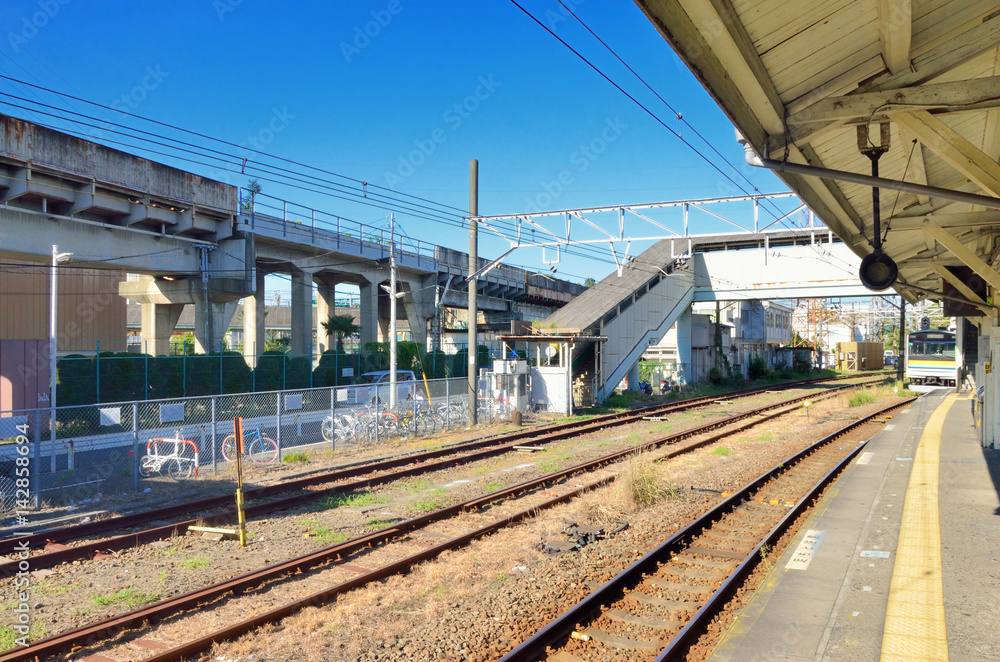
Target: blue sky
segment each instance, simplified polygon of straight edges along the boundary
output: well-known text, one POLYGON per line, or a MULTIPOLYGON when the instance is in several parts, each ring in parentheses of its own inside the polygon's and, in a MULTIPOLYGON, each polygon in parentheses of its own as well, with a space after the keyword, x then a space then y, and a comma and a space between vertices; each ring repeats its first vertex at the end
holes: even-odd
MULTIPOLYGON (((261 0, 177 0, 168 4, 140 1, 6 0, 0 22, 0 73, 21 80, 384 187, 462 209, 468 206, 468 160, 479 159, 481 215, 740 194, 733 184, 507 0, 473 2, 400 0, 364 2, 278 3, 261 0)), ((632 2, 564 1, 739 171, 724 162, 620 64, 554 0, 528 0, 522 5, 705 154, 747 191, 747 177, 765 193, 786 189, 773 175, 746 167, 729 121, 632 2)), ((377 226, 384 225, 388 211, 263 181, 264 193, 377 226)), ((395 219, 409 236, 466 251, 469 242, 461 227, 425 220, 399 208, 395 219)), ((0 92, 120 122, 114 113, 0 79, 0 92)), ((608 253, 599 258, 566 257, 558 267, 567 278, 602 277, 613 269, 608 253)), ((242 186, 248 179, 217 164, 200 165, 149 153, 149 157, 242 186)), ((72 125, 9 104, 30 105, 2 96, 1 112, 66 128, 72 125)), ((146 129, 235 154, 226 167, 238 169, 237 150, 147 124, 146 129)), ((522 249, 508 261, 543 270, 539 249, 522 249)), ((726 231, 723 223, 701 215, 691 229, 698 232, 726 231)), ((493 258, 505 249, 502 242, 484 238, 480 255, 493 258)))

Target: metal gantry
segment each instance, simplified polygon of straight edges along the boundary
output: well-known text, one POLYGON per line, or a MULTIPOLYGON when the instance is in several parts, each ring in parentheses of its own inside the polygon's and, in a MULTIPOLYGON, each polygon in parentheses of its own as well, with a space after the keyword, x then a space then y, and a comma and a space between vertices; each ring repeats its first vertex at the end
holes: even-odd
POLYGON ((558 264, 562 252, 571 246, 607 244, 619 275, 631 256, 632 243, 691 237, 691 210, 696 210, 722 221, 745 233, 760 233, 801 213, 804 223, 798 226, 816 227, 815 215, 801 202, 790 211, 761 226, 760 205, 762 200, 798 197, 793 192, 776 193, 631 204, 488 216, 473 216, 477 224, 508 243, 510 247, 479 270, 473 277, 483 276, 514 251, 521 248, 538 247, 542 252, 542 262, 549 265, 558 264), (710 208, 714 205, 751 202, 753 221, 739 222, 710 208), (679 209, 682 217, 672 219, 654 218, 648 210, 679 209), (634 223, 655 228, 651 233, 635 233, 631 231, 634 223), (505 220, 510 227, 501 229, 500 224, 505 220), (679 230, 670 225, 679 225, 679 230))

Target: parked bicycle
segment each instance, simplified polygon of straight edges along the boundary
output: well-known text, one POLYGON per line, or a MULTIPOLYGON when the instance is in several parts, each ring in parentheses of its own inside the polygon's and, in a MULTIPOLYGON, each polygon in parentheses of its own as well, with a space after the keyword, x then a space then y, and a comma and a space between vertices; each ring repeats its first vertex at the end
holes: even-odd
POLYGON ((353 412, 344 412, 331 416, 327 416, 323 421, 321 425, 321 432, 324 440, 328 442, 336 440, 336 442, 344 442, 356 440, 360 435, 362 431, 362 427, 358 420, 358 415, 353 412))
POLYGON ((179 429, 175 438, 150 438, 147 443, 147 454, 140 459, 139 472, 142 477, 149 477, 155 474, 166 475, 176 481, 185 480, 197 472, 198 447, 193 441, 180 438, 179 429), (193 457, 188 456, 184 451, 189 445, 193 450, 193 457))
MULTIPOLYGON (((276 442, 265 435, 262 426, 257 427, 244 434, 243 442, 244 446, 244 455, 257 464, 264 465, 272 463, 278 456, 278 448, 276 442)), ((236 436, 232 434, 224 439, 222 447, 222 455, 227 462, 235 462, 237 455, 236 436)))

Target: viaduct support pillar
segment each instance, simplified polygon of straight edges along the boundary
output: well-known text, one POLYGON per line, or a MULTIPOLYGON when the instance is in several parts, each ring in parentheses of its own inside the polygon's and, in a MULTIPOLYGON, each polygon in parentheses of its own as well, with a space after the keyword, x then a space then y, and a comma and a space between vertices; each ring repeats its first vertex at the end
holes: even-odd
POLYGON ((196 291, 194 295, 195 303, 195 327, 194 331, 196 352, 207 354, 218 352, 223 341, 236 308, 238 304, 238 300, 215 302, 196 291))
POLYGON ((291 276, 291 332, 290 353, 294 356, 305 356, 310 354, 312 346, 312 331, 313 327, 312 314, 312 272, 297 269, 293 269, 291 276))
POLYGON ((425 286, 419 280, 414 282, 404 281, 402 287, 409 290, 408 294, 399 300, 404 303, 406 317, 409 325, 413 341, 419 345, 422 349, 427 350, 427 332, 428 320, 435 316, 434 291, 433 285, 425 286))
POLYGON ((157 356, 161 356, 170 354, 169 342, 185 304, 175 304, 141 303, 141 326, 142 352, 157 356))
POLYGON ((255 368, 257 363, 257 357, 265 351, 266 338, 265 331, 265 274, 257 271, 254 294, 243 299, 243 328, 244 332, 243 349, 243 354, 247 363, 251 368, 255 368))
POLYGON ((335 306, 335 291, 336 283, 326 278, 317 280, 317 309, 316 332, 316 346, 314 355, 318 357, 325 351, 335 349, 335 342, 322 325, 332 316, 337 314, 335 306))
POLYGON ((379 321, 379 291, 377 281, 359 285, 360 293, 360 324, 361 328, 360 339, 362 346, 366 343, 378 341, 379 321))

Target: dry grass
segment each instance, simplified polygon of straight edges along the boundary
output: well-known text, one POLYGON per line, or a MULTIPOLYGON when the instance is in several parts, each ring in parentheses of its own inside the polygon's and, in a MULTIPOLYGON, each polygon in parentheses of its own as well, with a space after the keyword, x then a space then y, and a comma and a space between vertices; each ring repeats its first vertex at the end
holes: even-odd
POLYGON ((612 487, 608 504, 599 506, 592 516, 595 520, 618 519, 617 515, 638 512, 668 499, 678 498, 678 494, 666 466, 656 462, 647 454, 638 454, 628 461, 612 487))

